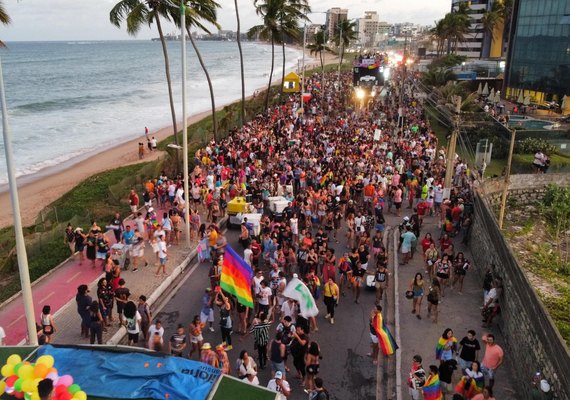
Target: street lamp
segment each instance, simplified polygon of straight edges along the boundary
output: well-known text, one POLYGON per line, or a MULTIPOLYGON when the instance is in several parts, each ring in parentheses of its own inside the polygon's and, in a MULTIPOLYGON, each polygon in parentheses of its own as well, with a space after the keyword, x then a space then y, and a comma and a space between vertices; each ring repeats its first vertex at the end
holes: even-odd
POLYGON ((20 278, 28 335, 28 340, 30 345, 37 346, 38 342, 35 320, 31 285, 29 271, 27 255, 23 233, 15 172, 13 161, 13 154, 10 129, 8 121, 8 115, 6 103, 2 68, 0 59, 0 95, 2 115, 3 139, 4 143, 10 195, 12 205, 14 226, 16 245, 16 252, 20 278))

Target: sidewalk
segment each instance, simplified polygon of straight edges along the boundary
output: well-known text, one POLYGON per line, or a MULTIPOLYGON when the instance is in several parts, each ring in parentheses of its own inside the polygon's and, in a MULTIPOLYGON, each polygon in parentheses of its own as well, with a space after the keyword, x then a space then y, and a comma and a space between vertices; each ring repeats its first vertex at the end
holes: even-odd
MULTIPOLYGON (((439 362, 435 358, 435 345, 445 329, 452 328, 455 336, 459 342, 470 329, 474 329, 482 348, 479 354, 479 362, 484 356, 484 346, 481 337, 484 333, 493 333, 496 338, 496 343, 504 348, 505 339, 501 334, 495 323, 491 329, 482 328, 480 309, 483 302, 482 283, 474 269, 487 267, 483 265, 473 265, 465 277, 462 296, 455 290, 446 289, 445 294, 439 307, 438 323, 434 323, 427 317, 427 289, 429 285, 429 280, 426 276, 420 242, 426 233, 430 232, 437 245, 440 234, 437 225, 437 217, 425 217, 415 254, 412 260, 406 265, 393 266, 399 278, 399 299, 401 343, 401 364, 402 398, 409 399, 407 382, 413 355, 418 354, 422 356, 424 369, 428 369, 429 365, 439 366, 439 362), (421 320, 417 319, 416 315, 411 313, 412 307, 412 301, 403 296, 417 272, 422 273, 426 286, 426 292, 421 305, 421 320)), ((498 369, 494 389, 495 398, 503 400, 516 399, 511 370, 513 366, 509 358, 509 354, 505 353, 504 364, 498 369)), ((461 251, 468 260, 472 260, 469 248, 464 245, 460 244, 461 236, 453 239, 456 254, 461 251)), ((401 220, 392 215, 386 218, 391 226, 397 226, 401 220)), ((456 370, 453 375, 452 385, 456 384, 461 376, 460 370, 456 370)), ((401 216, 411 215, 411 210, 405 210, 401 216)), ((402 254, 398 252, 397 261, 402 262, 402 254)), ((453 393, 453 388, 449 388, 449 393, 453 393)), ((496 319, 501 319, 499 314, 496 319)))
MULTIPOLYGON (((80 334, 80 318, 76 309, 75 296, 79 285, 88 284, 91 298, 97 301, 97 282, 104 274, 98 265, 96 269, 92 268, 90 262, 85 262, 79 266, 79 257, 76 255, 69 259, 53 272, 45 276, 32 287, 32 292, 36 321, 40 318, 42 307, 48 303, 51 307, 57 329, 53 339, 53 343, 62 344, 82 344, 89 343, 88 339, 82 338, 80 334)), ((145 256, 150 265, 146 267, 140 266, 138 271, 134 272, 130 269, 126 271, 121 271, 121 275, 131 293, 130 299, 136 302, 140 295, 150 296, 166 279, 155 275, 155 256, 150 245, 146 242, 145 251, 145 256)), ((0 308, 0 320, 6 333, 6 344, 15 345, 23 343, 27 337, 27 330, 21 293, 0 308)), ((197 242, 192 243, 190 250, 185 248, 184 230, 181 234, 180 244, 169 247, 169 255, 167 270, 169 274, 185 260, 191 253, 195 253, 197 242)), ((120 328, 117 320, 103 336, 103 341, 107 342, 120 328)), ((115 241, 113 233, 109 233, 107 237, 112 245, 115 241)), ((163 210, 155 207, 160 215, 163 210)), ((116 306, 114 315, 116 319, 116 306)))

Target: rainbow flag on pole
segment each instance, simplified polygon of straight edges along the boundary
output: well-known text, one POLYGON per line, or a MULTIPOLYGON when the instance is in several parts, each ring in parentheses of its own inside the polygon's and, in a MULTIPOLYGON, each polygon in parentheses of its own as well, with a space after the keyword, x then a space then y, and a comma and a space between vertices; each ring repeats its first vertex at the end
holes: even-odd
POLYGON ((440 400, 443 398, 441 388, 440 380, 438 374, 429 376, 423 388, 424 400, 440 400))
POLYGON ((386 325, 383 320, 381 313, 376 313, 373 319, 373 326, 379 341, 379 345, 381 349, 383 354, 386 356, 392 355, 398 347, 391 333, 386 325))
POLYGON ((248 307, 253 308, 253 298, 251 292, 251 283, 253 276, 253 269, 232 249, 230 245, 226 245, 225 252, 223 258, 222 272, 220 279, 220 287, 227 292, 236 296, 238 302, 248 307))

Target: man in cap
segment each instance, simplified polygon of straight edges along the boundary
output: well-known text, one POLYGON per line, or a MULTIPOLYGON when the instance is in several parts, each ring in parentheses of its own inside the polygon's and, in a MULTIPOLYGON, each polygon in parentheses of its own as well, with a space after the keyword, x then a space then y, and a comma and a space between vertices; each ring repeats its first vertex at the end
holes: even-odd
POLYGON ((289 396, 291 392, 289 383, 284 379, 283 380, 283 375, 281 371, 276 371, 274 378, 269 381, 267 388, 276 392, 279 394, 278 399, 281 400, 286 400, 288 396, 289 396))
POLYGON ((215 352, 213 351, 210 343, 207 342, 202 345, 201 351, 202 350, 200 357, 200 361, 211 366, 215 368, 219 368, 219 363, 218 358, 215 352))

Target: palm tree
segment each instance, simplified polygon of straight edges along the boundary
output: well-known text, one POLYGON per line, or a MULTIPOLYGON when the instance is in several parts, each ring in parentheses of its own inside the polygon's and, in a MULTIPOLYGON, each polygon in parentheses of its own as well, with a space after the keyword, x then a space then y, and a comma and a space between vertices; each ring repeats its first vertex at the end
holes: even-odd
POLYGON ((325 32, 321 30, 314 35, 314 43, 307 45, 307 49, 309 49, 311 54, 319 54, 320 61, 322 73, 322 80, 321 84, 324 90, 324 66, 323 51, 333 52, 330 48, 326 46, 326 41, 325 32))
MULTIPOLYGON (((0 23, 7 25, 11 23, 11 19, 5 9, 2 1, 0 0, 0 23)), ((0 47, 6 47, 5 43, 2 41, 0 41, 0 47)))
MULTIPOLYGON (((212 117, 213 139, 217 141, 217 134, 218 128, 217 124, 215 100, 212 82, 208 71, 206 67, 201 54, 191 33, 191 27, 196 27, 208 33, 212 33, 200 21, 205 21, 213 25, 219 30, 220 26, 217 22, 217 9, 221 6, 213 0, 190 0, 185 4, 186 26, 186 32, 195 51, 199 62, 205 74, 209 88, 210 93, 212 117)), ((179 7, 172 3, 168 3, 168 12, 170 17, 178 27, 180 26, 179 7)))
MULTIPOLYGON (((491 9, 485 11, 482 16, 481 23, 483 27, 484 34, 489 34, 491 37, 491 41, 496 38, 495 35, 495 28, 498 24, 502 22, 502 16, 501 12, 502 6, 502 2, 496 1, 492 4, 491 9)), ((481 46, 480 58, 482 58, 484 46, 481 46)))
POLYGON ((446 20, 442 19, 436 22, 435 21, 435 25, 430 31, 431 35, 434 40, 436 40, 436 54, 438 58, 443 52, 444 47, 446 39, 446 20))
POLYGON ((346 47, 350 46, 350 43, 358 38, 358 33, 356 29, 357 24, 356 21, 343 20, 339 22, 339 23, 335 32, 334 42, 336 47, 340 50, 339 53, 340 58, 339 61, 339 68, 343 61, 346 47))
POLYGON ((265 107, 267 110, 269 103, 269 98, 274 67, 275 45, 280 39, 279 16, 279 12, 283 5, 285 0, 254 0, 254 7, 255 5, 257 15, 262 17, 263 23, 250 28, 247 34, 250 39, 257 36, 262 40, 266 41, 270 40, 271 44, 271 68, 270 70, 268 86, 265 99, 265 107))
POLYGON ((240 20, 238 8, 238 0, 234 0, 234 4, 235 8, 237 24, 237 41, 239 52, 240 61, 241 83, 241 105, 240 122, 240 126, 244 125, 246 115, 245 114, 245 85, 244 68, 243 53, 241 43, 241 37, 240 20))
POLYGON ((158 30, 163 52, 170 105, 174 134, 175 142, 178 146, 177 125, 173 98, 168 53, 166 43, 162 29, 160 16, 168 20, 168 7, 159 0, 120 0, 113 8, 110 12, 110 22, 114 25, 120 28, 122 22, 126 22, 127 33, 135 37, 144 23, 150 25, 155 22, 158 30))

